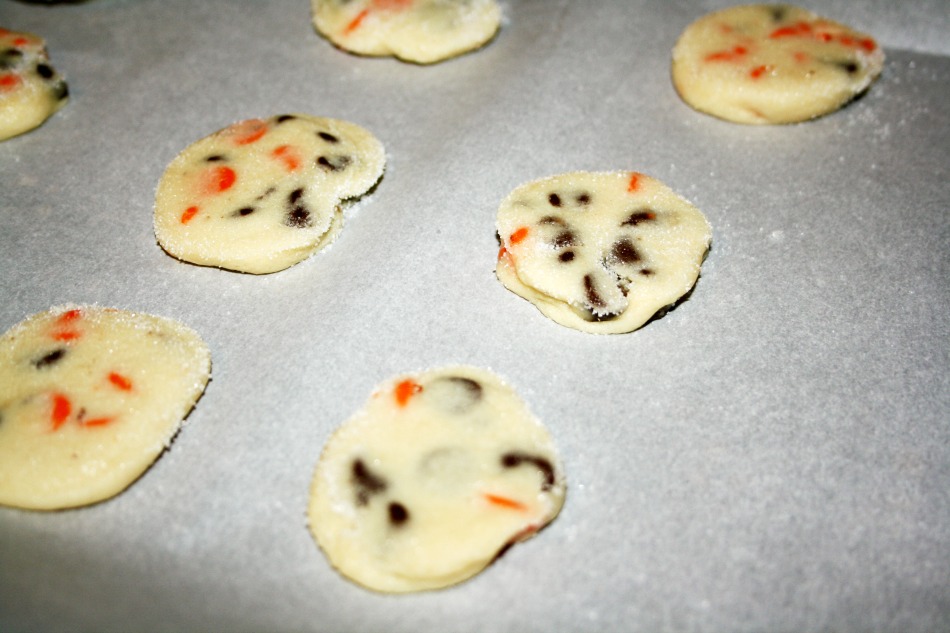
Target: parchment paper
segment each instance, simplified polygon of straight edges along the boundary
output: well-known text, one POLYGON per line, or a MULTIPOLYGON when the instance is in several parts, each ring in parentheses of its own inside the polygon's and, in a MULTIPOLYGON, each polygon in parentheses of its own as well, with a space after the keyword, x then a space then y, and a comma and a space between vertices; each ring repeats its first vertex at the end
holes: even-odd
POLYGON ((428 68, 343 54, 313 32, 306 0, 97 0, 53 7, 0 0, 0 25, 45 36, 55 65, 69 80, 72 101, 40 129, 0 144, 0 331, 53 304, 94 303, 176 317, 201 333, 213 351, 213 380, 171 448, 123 495, 94 507, 46 514, 0 508, 0 631, 950 631, 950 220, 950 14, 943 0, 812 3, 809 8, 873 34, 888 54, 884 74, 864 97, 835 114, 801 125, 759 128, 730 124, 695 112, 680 101, 669 80, 669 53, 682 28, 724 0, 505 0, 505 24, 494 42, 479 52, 428 68), (483 366, 506 378, 553 433, 565 462, 570 489, 562 515, 536 538, 513 548, 477 578, 448 590, 398 597, 377 595, 347 582, 332 570, 306 530, 304 513, 312 471, 328 434, 363 404, 375 385, 394 374, 455 363, 483 366), (502 197, 524 181, 575 169, 642 171, 660 179, 703 210, 714 228, 714 244, 692 296, 668 315, 629 335, 592 337, 554 324, 494 279, 494 216, 502 197), (344 118, 371 129, 388 148, 388 172, 373 194, 348 212, 343 232, 331 248, 282 273, 255 277, 177 262, 155 245, 151 219, 154 189, 166 165, 186 145, 236 120, 289 112, 344 118))

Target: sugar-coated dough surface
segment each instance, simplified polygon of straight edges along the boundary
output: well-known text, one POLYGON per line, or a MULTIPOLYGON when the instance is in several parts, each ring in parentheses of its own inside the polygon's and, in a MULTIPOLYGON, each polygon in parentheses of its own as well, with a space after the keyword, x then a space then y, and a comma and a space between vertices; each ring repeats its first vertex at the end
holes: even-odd
POLYGON ((425 64, 436 62, 479 48, 492 39, 499 27, 501 18, 500 8, 495 0, 312 0, 312 14, 316 30, 342 49, 358 54, 372 56, 394 56, 406 61, 425 64))
POLYGON ((194 331, 168 318, 91 306, 62 306, 30 317, 0 336, 0 504, 29 509, 48 510, 80 506, 101 501, 121 492, 144 472, 171 441, 181 423, 204 390, 210 374, 210 350, 194 331))
POLYGON ((675 303, 694 286, 711 240, 711 228, 701 212, 660 182, 637 172, 574 172, 534 181, 518 187, 502 202, 497 214, 497 231, 501 243, 496 270, 499 280, 510 290, 533 303, 543 314, 563 325, 591 333, 624 333, 637 329, 662 310, 675 303))
POLYGON ((308 513, 311 532, 331 563, 346 577, 364 586, 382 592, 409 592, 440 588, 463 581, 485 568, 507 545, 528 538, 553 519, 563 504, 566 483, 551 437, 509 386, 489 371, 460 365, 396 378, 377 388, 366 406, 335 432, 325 447, 314 476, 308 513))
POLYGON ((840 108, 866 89, 882 70, 885 55, 873 38, 798 7, 787 5, 742 5, 708 14, 687 27, 674 47, 672 57, 672 79, 682 99, 697 110, 734 122, 750 124, 777 124, 798 122, 824 115, 840 108))
POLYGON ((68 85, 50 64, 44 40, 36 35, 11 31, 0 27, 0 141, 37 128, 68 101, 68 85))
POLYGON ((366 194, 382 176, 385 164, 384 146, 367 130, 350 122, 301 114, 292 114, 240 121, 190 145, 169 164, 157 188, 153 226, 159 243, 169 254, 188 262, 244 272, 262 274, 281 270, 300 262, 333 240, 342 224, 342 202, 366 194))

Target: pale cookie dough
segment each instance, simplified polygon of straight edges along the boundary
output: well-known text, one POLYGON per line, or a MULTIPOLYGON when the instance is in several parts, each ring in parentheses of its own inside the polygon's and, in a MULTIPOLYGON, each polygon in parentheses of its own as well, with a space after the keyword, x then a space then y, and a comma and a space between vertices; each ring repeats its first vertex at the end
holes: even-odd
POLYGON ((800 122, 835 111, 863 92, 882 71, 884 54, 873 38, 803 9, 788 5, 743 5, 722 10, 702 17, 685 30, 674 47, 672 55, 672 80, 682 99, 696 109, 726 120, 748 124, 778 124, 800 122))
POLYGON ((259 274, 283 270, 303 260, 333 240, 342 224, 343 202, 360 196, 372 189, 384 172, 385 156, 383 145, 367 130, 347 121, 297 114, 241 121, 191 144, 169 164, 157 188, 154 213, 154 229, 159 244, 172 256, 191 263, 259 274))
POLYGON ((563 325, 590 333, 621 333, 633 331, 686 295, 699 277, 700 268, 711 242, 711 228, 701 212, 656 179, 634 172, 574 172, 530 182, 515 189, 502 203, 497 214, 497 231, 501 246, 496 267, 497 277, 508 289, 533 303, 543 314, 563 325))
POLYGON ((565 496, 565 479, 552 439, 510 387, 488 371, 461 365, 397 378, 378 387, 365 407, 334 432, 325 447, 313 478, 308 515, 310 530, 333 566, 352 581, 376 591, 398 593, 442 588, 472 577, 493 561, 508 545, 530 537, 557 516, 565 496))
POLYGON ((0 336, 0 504, 27 509, 50 510, 93 504, 118 494, 139 477, 166 448, 203 391, 210 375, 210 350, 195 332, 168 318, 92 306, 64 306, 29 317, 0 336))
POLYGON ((50 64, 44 40, 34 34, 15 32, 0 27, 0 140, 4 140, 29 131, 39 126, 63 106, 68 101, 68 88, 66 83, 50 64))
POLYGON ((405 61, 426 64, 438 62, 481 47, 493 38, 499 27, 501 19, 500 8, 495 0, 311 0, 313 19, 316 30, 340 48, 357 54, 371 56, 394 56, 405 61))

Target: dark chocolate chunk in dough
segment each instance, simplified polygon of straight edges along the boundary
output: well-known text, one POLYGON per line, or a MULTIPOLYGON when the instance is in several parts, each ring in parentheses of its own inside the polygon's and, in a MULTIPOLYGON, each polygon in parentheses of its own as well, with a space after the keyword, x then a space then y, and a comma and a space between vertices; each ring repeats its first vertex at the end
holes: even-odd
POLYGON ((409 512, 403 504, 396 502, 391 502, 388 506, 388 510, 389 520, 391 524, 398 527, 404 524, 409 520, 410 516, 409 512))
POLYGON ((351 482, 356 489, 357 499, 357 505, 366 505, 369 501, 370 497, 386 490, 387 486, 387 482, 380 476, 372 472, 361 459, 356 459, 353 463, 351 470, 351 482))
POLYGON ((316 161, 318 165, 329 171, 340 171, 344 169, 352 162, 352 158, 345 155, 337 155, 333 156, 320 156, 316 161))
POLYGON ((517 451, 513 451, 504 454, 501 458, 501 463, 504 468, 513 468, 518 467, 524 464, 529 464, 533 465, 540 470, 543 476, 542 490, 549 490, 555 484, 555 473, 553 465, 545 458, 528 453, 517 451))
POLYGON ((67 351, 65 347, 60 347, 50 352, 33 362, 34 367, 41 369, 47 368, 59 362, 66 355, 67 351))

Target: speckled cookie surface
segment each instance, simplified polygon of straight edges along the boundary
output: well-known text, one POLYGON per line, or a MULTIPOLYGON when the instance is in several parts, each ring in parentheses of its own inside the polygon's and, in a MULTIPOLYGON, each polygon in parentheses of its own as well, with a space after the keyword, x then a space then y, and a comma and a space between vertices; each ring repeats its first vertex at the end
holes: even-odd
POLYGON ((33 315, 0 336, 0 504, 28 509, 47 510, 74 507, 98 502, 121 492, 146 470, 171 441, 182 422, 204 390, 210 374, 210 352, 196 332, 172 320, 163 317, 90 306, 66 306, 33 315))
POLYGON ((426 64, 441 61, 478 48, 490 41, 499 28, 501 17, 500 8, 495 0, 312 0, 312 15, 316 30, 340 48, 357 54, 371 56, 394 56, 405 61, 426 64))
POLYGON ((169 164, 158 185, 154 213, 154 229, 159 244, 172 256, 192 263, 257 274, 276 272, 302 261, 332 241, 342 225, 342 204, 368 192, 382 176, 386 158, 381 142, 365 129, 348 121, 297 114, 290 114, 238 122, 190 145, 169 164))
POLYGON ((706 15, 687 27, 674 47, 672 55, 672 80, 682 99, 697 110, 734 122, 750 124, 775 124, 799 122, 824 115, 840 108, 866 89, 883 69, 884 53, 872 37, 798 7, 787 5, 763 5, 736 6, 706 15))
POLYGON ((27 132, 39 126, 63 106, 68 101, 68 90, 66 82, 51 65, 43 39, 33 34, 12 31, 0 27, 0 140, 4 140, 27 132))
POLYGON ((695 283, 711 241, 711 228, 701 212, 658 180, 636 172, 572 172, 531 182, 516 188, 499 206, 496 226, 501 246, 496 267, 497 278, 510 290, 534 304, 543 314, 563 325, 586 332, 607 334, 633 331, 688 293, 695 283))
POLYGON ((493 374, 482 369, 460 366, 427 371, 416 375, 398 377, 378 387, 365 407, 337 430, 327 442, 314 475, 308 515, 311 532, 334 567, 350 580, 377 591, 399 593, 441 588, 458 583, 480 572, 508 545, 532 536, 558 514, 565 495, 565 480, 552 439, 510 387, 493 374))

